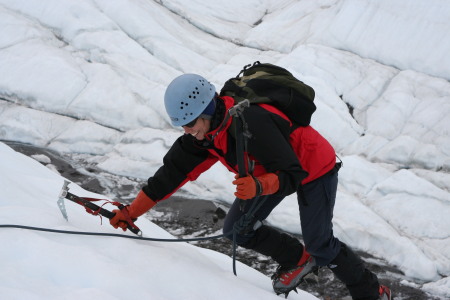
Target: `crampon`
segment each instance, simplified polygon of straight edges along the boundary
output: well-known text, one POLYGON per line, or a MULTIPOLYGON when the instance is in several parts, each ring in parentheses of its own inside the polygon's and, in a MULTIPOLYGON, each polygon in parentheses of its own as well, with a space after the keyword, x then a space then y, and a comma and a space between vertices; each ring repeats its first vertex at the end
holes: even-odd
POLYGON ((279 267, 276 273, 272 276, 272 280, 274 292, 278 295, 284 294, 286 299, 292 290, 297 293, 297 287, 303 282, 317 282, 318 272, 318 267, 315 262, 315 259, 311 256, 305 251, 297 266, 295 266, 288 268, 279 267))

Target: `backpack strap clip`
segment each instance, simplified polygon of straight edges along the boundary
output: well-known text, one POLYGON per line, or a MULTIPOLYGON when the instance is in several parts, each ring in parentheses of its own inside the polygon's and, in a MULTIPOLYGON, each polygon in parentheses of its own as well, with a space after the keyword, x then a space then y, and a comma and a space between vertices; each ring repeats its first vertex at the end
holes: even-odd
POLYGON ((243 74, 248 69, 257 65, 260 65, 261 64, 260 61, 256 61, 252 64, 248 64, 243 67, 243 68, 235 78, 238 79, 242 73, 243 74))

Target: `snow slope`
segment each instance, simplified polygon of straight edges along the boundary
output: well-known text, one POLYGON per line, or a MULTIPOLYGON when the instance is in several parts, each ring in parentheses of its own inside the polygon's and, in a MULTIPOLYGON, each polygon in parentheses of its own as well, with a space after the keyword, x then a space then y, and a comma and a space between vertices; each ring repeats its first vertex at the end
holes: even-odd
MULTIPOLYGON (((21 229, 0 228, 0 238, 3 242, 0 252, 0 291, 1 299, 194 299, 279 299, 272 291, 270 278, 241 263, 236 264, 238 278, 233 275, 231 258, 220 253, 183 243, 162 243, 112 237, 85 236, 38 232, 21 229)), ((14 151, 4 144, 0 142, 0 154, 2 158, 2 174, 0 182, 0 215, 1 225, 14 224, 63 230, 78 231, 92 231, 94 227, 98 232, 109 233, 118 233, 105 221, 105 226, 99 226, 99 219, 85 213, 83 207, 66 200, 69 223, 63 218, 56 204, 64 179, 34 160, 14 151)), ((144 237, 171 239, 176 238, 144 218, 140 218, 137 224, 144 233, 144 237)), ((103 196, 90 193, 72 183, 69 187, 72 193, 105 199, 103 196)), ((318 299, 300 290, 299 294, 291 295, 289 299, 318 299)))
MULTIPOLYGON (((237 74, 243 65, 259 60, 283 65, 315 89, 317 109, 311 124, 330 140, 344 162, 335 212, 335 232, 343 241, 399 267, 407 277, 427 290, 450 298, 450 174, 450 56, 450 6, 446 0, 318 0, 281 0, 220 1, 176 0, 167 1, 125 0, 45 0, 0 0, 0 139, 23 142, 82 157, 108 172, 145 179, 161 165, 161 158, 181 131, 170 126, 162 101, 165 87, 174 77, 185 72, 196 72, 208 78, 219 89, 225 80, 237 74)), ((226 202, 232 202, 232 176, 218 165, 180 191, 185 195, 226 202)), ((300 233, 296 199, 291 195, 270 215, 269 222, 293 232, 300 233)), ((3 169, 5 158, 1 157, 1 181, 11 177, 3 169)))

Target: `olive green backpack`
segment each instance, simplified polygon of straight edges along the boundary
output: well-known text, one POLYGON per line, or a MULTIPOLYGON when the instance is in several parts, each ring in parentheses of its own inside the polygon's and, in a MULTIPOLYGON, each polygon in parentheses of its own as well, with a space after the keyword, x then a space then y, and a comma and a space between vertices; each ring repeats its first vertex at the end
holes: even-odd
POLYGON ((263 103, 272 105, 280 110, 295 124, 302 126, 309 126, 312 114, 316 109, 314 102, 315 91, 312 88, 296 78, 288 71, 281 67, 267 63, 261 63, 258 61, 252 64, 246 65, 237 76, 230 79, 226 82, 220 92, 220 96, 229 96, 234 98, 236 104, 246 99, 250 100, 250 104, 258 104, 263 103))

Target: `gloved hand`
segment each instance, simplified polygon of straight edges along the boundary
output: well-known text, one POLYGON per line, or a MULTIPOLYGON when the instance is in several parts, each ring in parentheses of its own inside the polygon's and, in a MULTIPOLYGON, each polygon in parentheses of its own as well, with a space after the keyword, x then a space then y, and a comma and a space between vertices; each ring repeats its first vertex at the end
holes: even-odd
POLYGON ((232 182, 236 187, 236 191, 234 194, 237 198, 245 200, 251 199, 257 196, 262 195, 267 195, 272 194, 277 192, 279 188, 279 180, 277 175, 273 173, 267 173, 258 177, 248 176, 239 178, 236 174, 236 180, 232 182))
POLYGON ((156 203, 151 199, 141 190, 138 194, 134 201, 128 206, 127 206, 121 210, 116 209, 116 210, 111 211, 115 213, 114 217, 110 219, 110 223, 116 230, 119 226, 124 231, 126 231, 128 225, 127 220, 131 219, 134 222, 138 217, 142 215, 153 207, 156 203))

